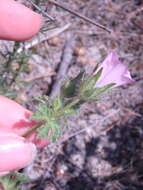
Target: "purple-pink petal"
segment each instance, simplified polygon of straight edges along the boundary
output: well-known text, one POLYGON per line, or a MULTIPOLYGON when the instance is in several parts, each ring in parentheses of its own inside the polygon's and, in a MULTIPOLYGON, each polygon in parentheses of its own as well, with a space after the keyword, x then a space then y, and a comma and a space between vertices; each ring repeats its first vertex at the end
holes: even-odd
POLYGON ((110 53, 99 67, 98 70, 99 72, 99 69, 103 68, 101 76, 99 79, 96 84, 96 87, 101 87, 108 84, 112 83, 116 83, 116 85, 114 87, 120 86, 125 84, 133 82, 133 80, 127 67, 127 66, 122 63, 121 62, 118 58, 118 56, 115 51, 114 51, 110 53))

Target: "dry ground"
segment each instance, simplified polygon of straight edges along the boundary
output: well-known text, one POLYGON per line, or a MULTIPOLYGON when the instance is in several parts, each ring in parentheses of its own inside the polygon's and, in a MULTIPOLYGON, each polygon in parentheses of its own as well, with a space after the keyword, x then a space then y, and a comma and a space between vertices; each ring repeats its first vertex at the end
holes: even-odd
POLYGON ((64 134, 63 138, 65 142, 58 141, 57 144, 53 144, 41 151, 34 164, 23 171, 31 178, 31 182, 22 187, 26 190, 29 186, 35 190, 143 190, 143 84, 143 0, 65 0, 58 2, 93 20, 104 25, 112 30, 111 34, 85 21, 54 5, 47 1, 40 8, 57 19, 58 26, 51 30, 46 31, 44 38, 47 39, 47 35, 51 40, 45 40, 41 44, 39 36, 42 38, 43 34, 39 34, 34 40, 39 39, 39 43, 34 46, 31 43, 32 56, 28 62, 28 71, 22 72, 17 78, 17 80, 31 79, 31 85, 26 87, 16 86, 19 91, 22 91, 22 95, 18 92, 17 100, 32 110, 36 110, 32 103, 32 97, 45 94, 51 95, 57 92, 60 85, 59 81, 76 75, 78 71, 84 68, 88 73, 92 72, 96 65, 104 59, 107 54, 111 49, 115 49, 118 53, 121 59, 129 68, 135 81, 133 84, 123 87, 116 91, 105 95, 102 102, 94 103, 86 103, 81 109, 79 115, 69 118, 68 124, 70 127, 64 134), (54 76, 50 77, 45 74, 56 72, 54 76), (68 27, 62 31, 60 28, 64 26, 68 27), (57 37, 51 38, 51 33, 57 37), (42 76, 38 79, 34 76, 42 76), (59 71, 62 66, 62 72, 59 71))

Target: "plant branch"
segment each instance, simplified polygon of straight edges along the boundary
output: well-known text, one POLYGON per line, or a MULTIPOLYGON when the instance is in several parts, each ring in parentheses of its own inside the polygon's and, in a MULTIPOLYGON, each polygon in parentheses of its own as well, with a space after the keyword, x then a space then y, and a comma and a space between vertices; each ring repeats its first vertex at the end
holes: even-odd
POLYGON ((44 16, 48 17, 51 21, 55 21, 55 18, 51 17, 50 15, 43 11, 34 3, 33 2, 32 0, 28 0, 35 8, 43 14, 43 16, 44 16))
POLYGON ((62 5, 56 1, 54 0, 50 0, 50 4, 51 3, 65 10, 66 11, 67 11, 76 16, 86 21, 87 22, 88 22, 106 31, 109 33, 112 33, 112 31, 108 28, 98 23, 97 23, 91 19, 79 13, 75 12, 75 11, 68 8, 64 5, 62 5))

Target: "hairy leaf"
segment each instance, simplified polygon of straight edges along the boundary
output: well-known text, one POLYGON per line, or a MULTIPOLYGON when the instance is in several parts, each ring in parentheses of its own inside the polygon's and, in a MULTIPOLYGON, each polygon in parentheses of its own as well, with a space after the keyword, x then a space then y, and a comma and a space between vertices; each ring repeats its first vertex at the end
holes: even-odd
POLYGON ((47 120, 51 118, 53 114, 53 110, 50 108, 45 104, 40 104, 38 107, 38 111, 31 116, 30 119, 33 120, 47 120))
POLYGON ((77 95, 78 94, 78 90, 80 85, 83 78, 84 72, 80 72, 75 78, 65 83, 61 88, 61 93, 62 97, 67 98, 71 98, 77 95))
POLYGON ((53 100, 53 108, 55 112, 59 110, 61 107, 62 109, 62 103, 61 98, 62 97, 58 96, 53 100))
POLYGON ((2 185, 4 189, 5 190, 21 190, 20 185, 23 183, 28 181, 28 177, 27 177, 23 174, 16 172, 9 174, 1 178, 0 177, 0 182, 2 185))
POLYGON ((95 85, 97 81, 100 77, 102 73, 102 67, 94 76, 90 76, 86 79, 85 80, 82 84, 80 88, 80 94, 83 95, 86 90, 86 92, 94 88, 95 85))

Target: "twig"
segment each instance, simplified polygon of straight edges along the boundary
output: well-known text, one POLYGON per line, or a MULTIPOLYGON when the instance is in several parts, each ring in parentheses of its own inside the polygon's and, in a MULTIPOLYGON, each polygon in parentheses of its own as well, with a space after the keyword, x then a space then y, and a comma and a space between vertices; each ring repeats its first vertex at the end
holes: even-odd
POLYGON ((143 24, 138 21, 134 19, 132 19, 131 22, 136 26, 142 30, 143 30, 143 24))
POLYGON ((41 10, 35 3, 34 4, 32 0, 28 0, 35 8, 43 14, 43 16, 44 16, 48 17, 51 21, 55 21, 55 18, 51 17, 50 15, 43 11, 42 12, 42 8, 41 10))
POLYGON ((61 57, 61 61, 58 72, 56 78, 56 79, 52 87, 52 89, 49 96, 52 98, 53 98, 59 93, 62 82, 64 77, 66 76, 68 68, 71 62, 74 49, 75 43, 75 36, 73 34, 69 33, 70 36, 68 38, 64 47, 63 52, 61 57))
POLYGON ((127 16, 126 16, 128 20, 129 20, 134 17, 137 15, 135 14, 137 14, 142 11, 143 11, 143 7, 140 7, 134 11, 132 11, 132 12, 127 14, 127 16))
POLYGON ((62 5, 56 1, 54 0, 50 0, 50 3, 52 3, 57 6, 65 10, 78 17, 96 26, 108 32, 108 33, 112 33, 112 31, 108 28, 98 23, 97 23, 91 19, 79 13, 75 12, 76 11, 69 9, 71 8, 68 8, 64 5, 62 5))
POLYGON ((56 75, 56 73, 54 72, 50 72, 46 73, 40 74, 38 76, 27 78, 23 81, 28 82, 30 82, 34 80, 41 79, 41 78, 50 77, 56 75))
POLYGON ((32 41, 25 43, 25 46, 23 47, 18 48, 17 53, 20 53, 24 50, 22 49, 27 50, 33 47, 34 46, 38 45, 38 44, 50 39, 50 38, 54 38, 53 37, 58 35, 63 32, 69 28, 71 24, 69 23, 64 26, 48 31, 46 33, 45 32, 43 36, 40 36, 40 38, 37 38, 37 37, 32 40, 32 41))

